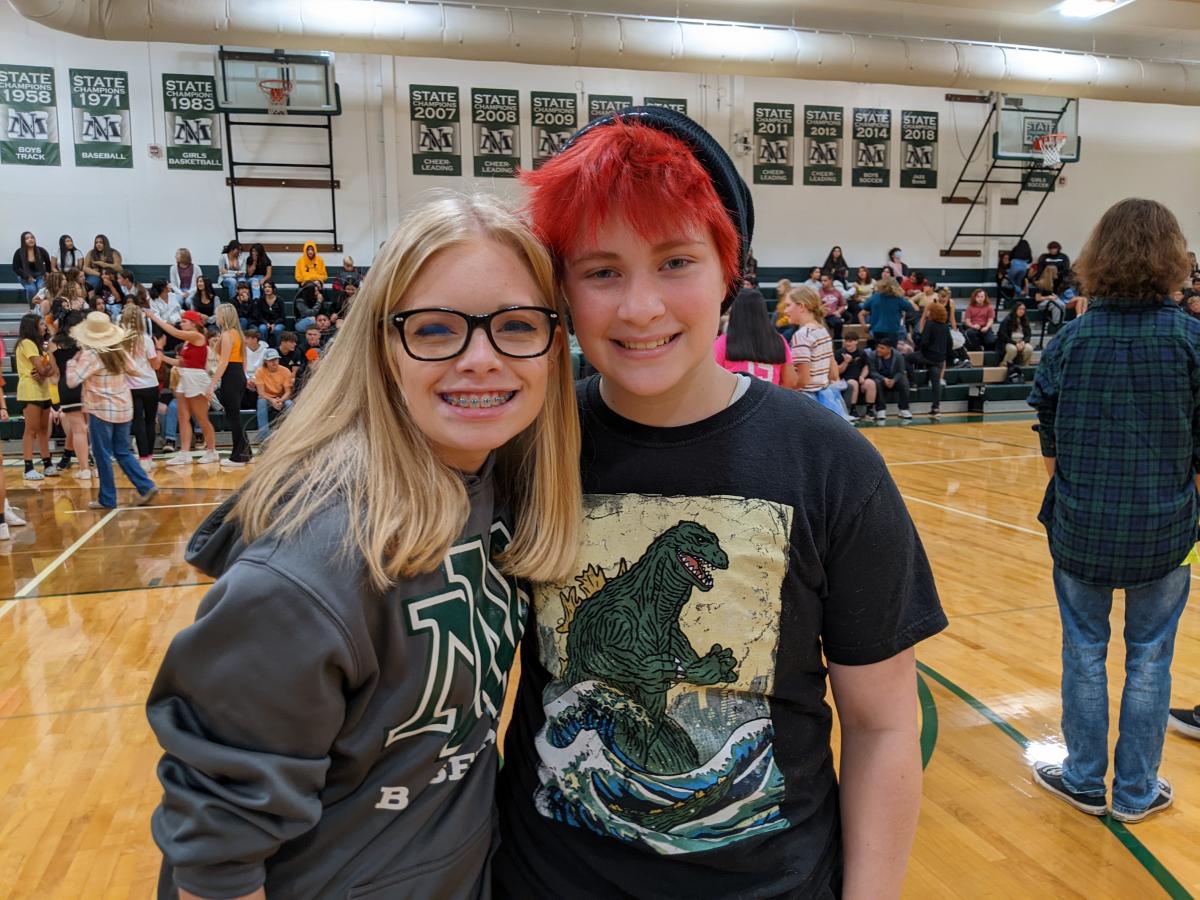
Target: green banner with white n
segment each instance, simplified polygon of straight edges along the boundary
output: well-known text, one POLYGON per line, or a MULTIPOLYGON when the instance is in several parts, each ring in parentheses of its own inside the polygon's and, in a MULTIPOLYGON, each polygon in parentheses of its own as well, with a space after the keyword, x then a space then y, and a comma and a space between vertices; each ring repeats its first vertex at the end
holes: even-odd
POLYGON ((162 77, 164 110, 166 126, 166 152, 168 169, 191 170, 223 170, 223 161, 220 121, 215 102, 215 82, 213 76, 173 74, 164 73, 162 77))
POLYGON ((0 163, 10 165, 59 166, 61 162, 54 71, 48 67, 0 64, 0 120, 3 124, 4 132, 0 144, 0 163))
POLYGON ((70 69, 69 73, 76 166, 84 167, 133 168, 132 139, 130 125, 128 73, 124 71, 81 69, 70 69))

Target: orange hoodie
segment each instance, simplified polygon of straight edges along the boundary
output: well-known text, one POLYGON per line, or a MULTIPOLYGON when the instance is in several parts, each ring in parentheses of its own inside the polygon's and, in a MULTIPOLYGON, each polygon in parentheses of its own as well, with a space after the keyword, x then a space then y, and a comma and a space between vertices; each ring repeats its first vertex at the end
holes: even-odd
POLYGON ((298 285, 302 285, 306 282, 315 280, 323 282, 327 281, 327 272, 323 260, 317 251, 317 244, 312 241, 307 241, 304 245, 303 251, 295 263, 295 280, 298 285), (314 256, 310 259, 307 254, 309 246, 313 248, 314 256))

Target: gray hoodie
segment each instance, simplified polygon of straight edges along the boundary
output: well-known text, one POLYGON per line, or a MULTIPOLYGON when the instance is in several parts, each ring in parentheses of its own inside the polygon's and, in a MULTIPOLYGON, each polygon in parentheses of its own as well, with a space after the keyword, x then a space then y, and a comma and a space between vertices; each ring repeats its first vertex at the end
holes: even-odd
POLYGON ((495 730, 509 672, 523 628, 529 599, 489 561, 510 541, 507 517, 495 504, 490 462, 480 476, 467 479, 472 508, 466 529, 437 572, 406 580, 382 595, 370 587, 360 563, 339 553, 348 511, 336 505, 319 515, 294 539, 262 538, 246 546, 237 526, 224 521, 229 502, 210 516, 188 545, 188 561, 218 578, 199 606, 196 621, 173 639, 148 700, 148 718, 165 752, 157 770, 165 795, 152 820, 152 835, 165 855, 158 896, 174 897, 176 885, 203 897, 237 897, 264 885, 272 898, 488 898, 489 862, 494 843, 493 798, 497 762, 495 730))

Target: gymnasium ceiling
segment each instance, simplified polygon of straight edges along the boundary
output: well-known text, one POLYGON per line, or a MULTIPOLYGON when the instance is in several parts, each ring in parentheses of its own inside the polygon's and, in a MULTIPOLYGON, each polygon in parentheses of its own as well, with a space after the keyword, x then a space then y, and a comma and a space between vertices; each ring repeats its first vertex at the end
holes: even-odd
MULTIPOLYGON (((881 35, 922 37, 1026 45, 1141 58, 1200 60, 1200 0, 1139 0, 1092 20, 1067 19, 1057 12, 1058 3, 1047 0, 823 0, 593 0, 556 0, 543 6, 574 11, 722 20, 881 35)), ((477 6, 506 5, 485 0, 477 6)), ((510 5, 530 7, 538 4, 516 2, 510 5)))

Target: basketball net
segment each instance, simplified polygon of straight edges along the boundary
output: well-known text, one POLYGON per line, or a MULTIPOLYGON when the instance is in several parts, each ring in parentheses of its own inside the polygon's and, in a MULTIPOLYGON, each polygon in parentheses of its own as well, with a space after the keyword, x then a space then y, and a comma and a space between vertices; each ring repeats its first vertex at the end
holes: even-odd
POLYGON ((1066 142, 1068 135, 1064 133, 1047 133, 1036 138, 1033 143, 1033 150, 1041 154, 1042 165, 1047 168, 1057 167, 1062 164, 1061 151, 1066 142))
POLYGON ((258 82, 259 90, 268 97, 268 113, 272 115, 287 115, 287 102, 293 87, 292 82, 284 80, 273 80, 269 79, 258 82))

